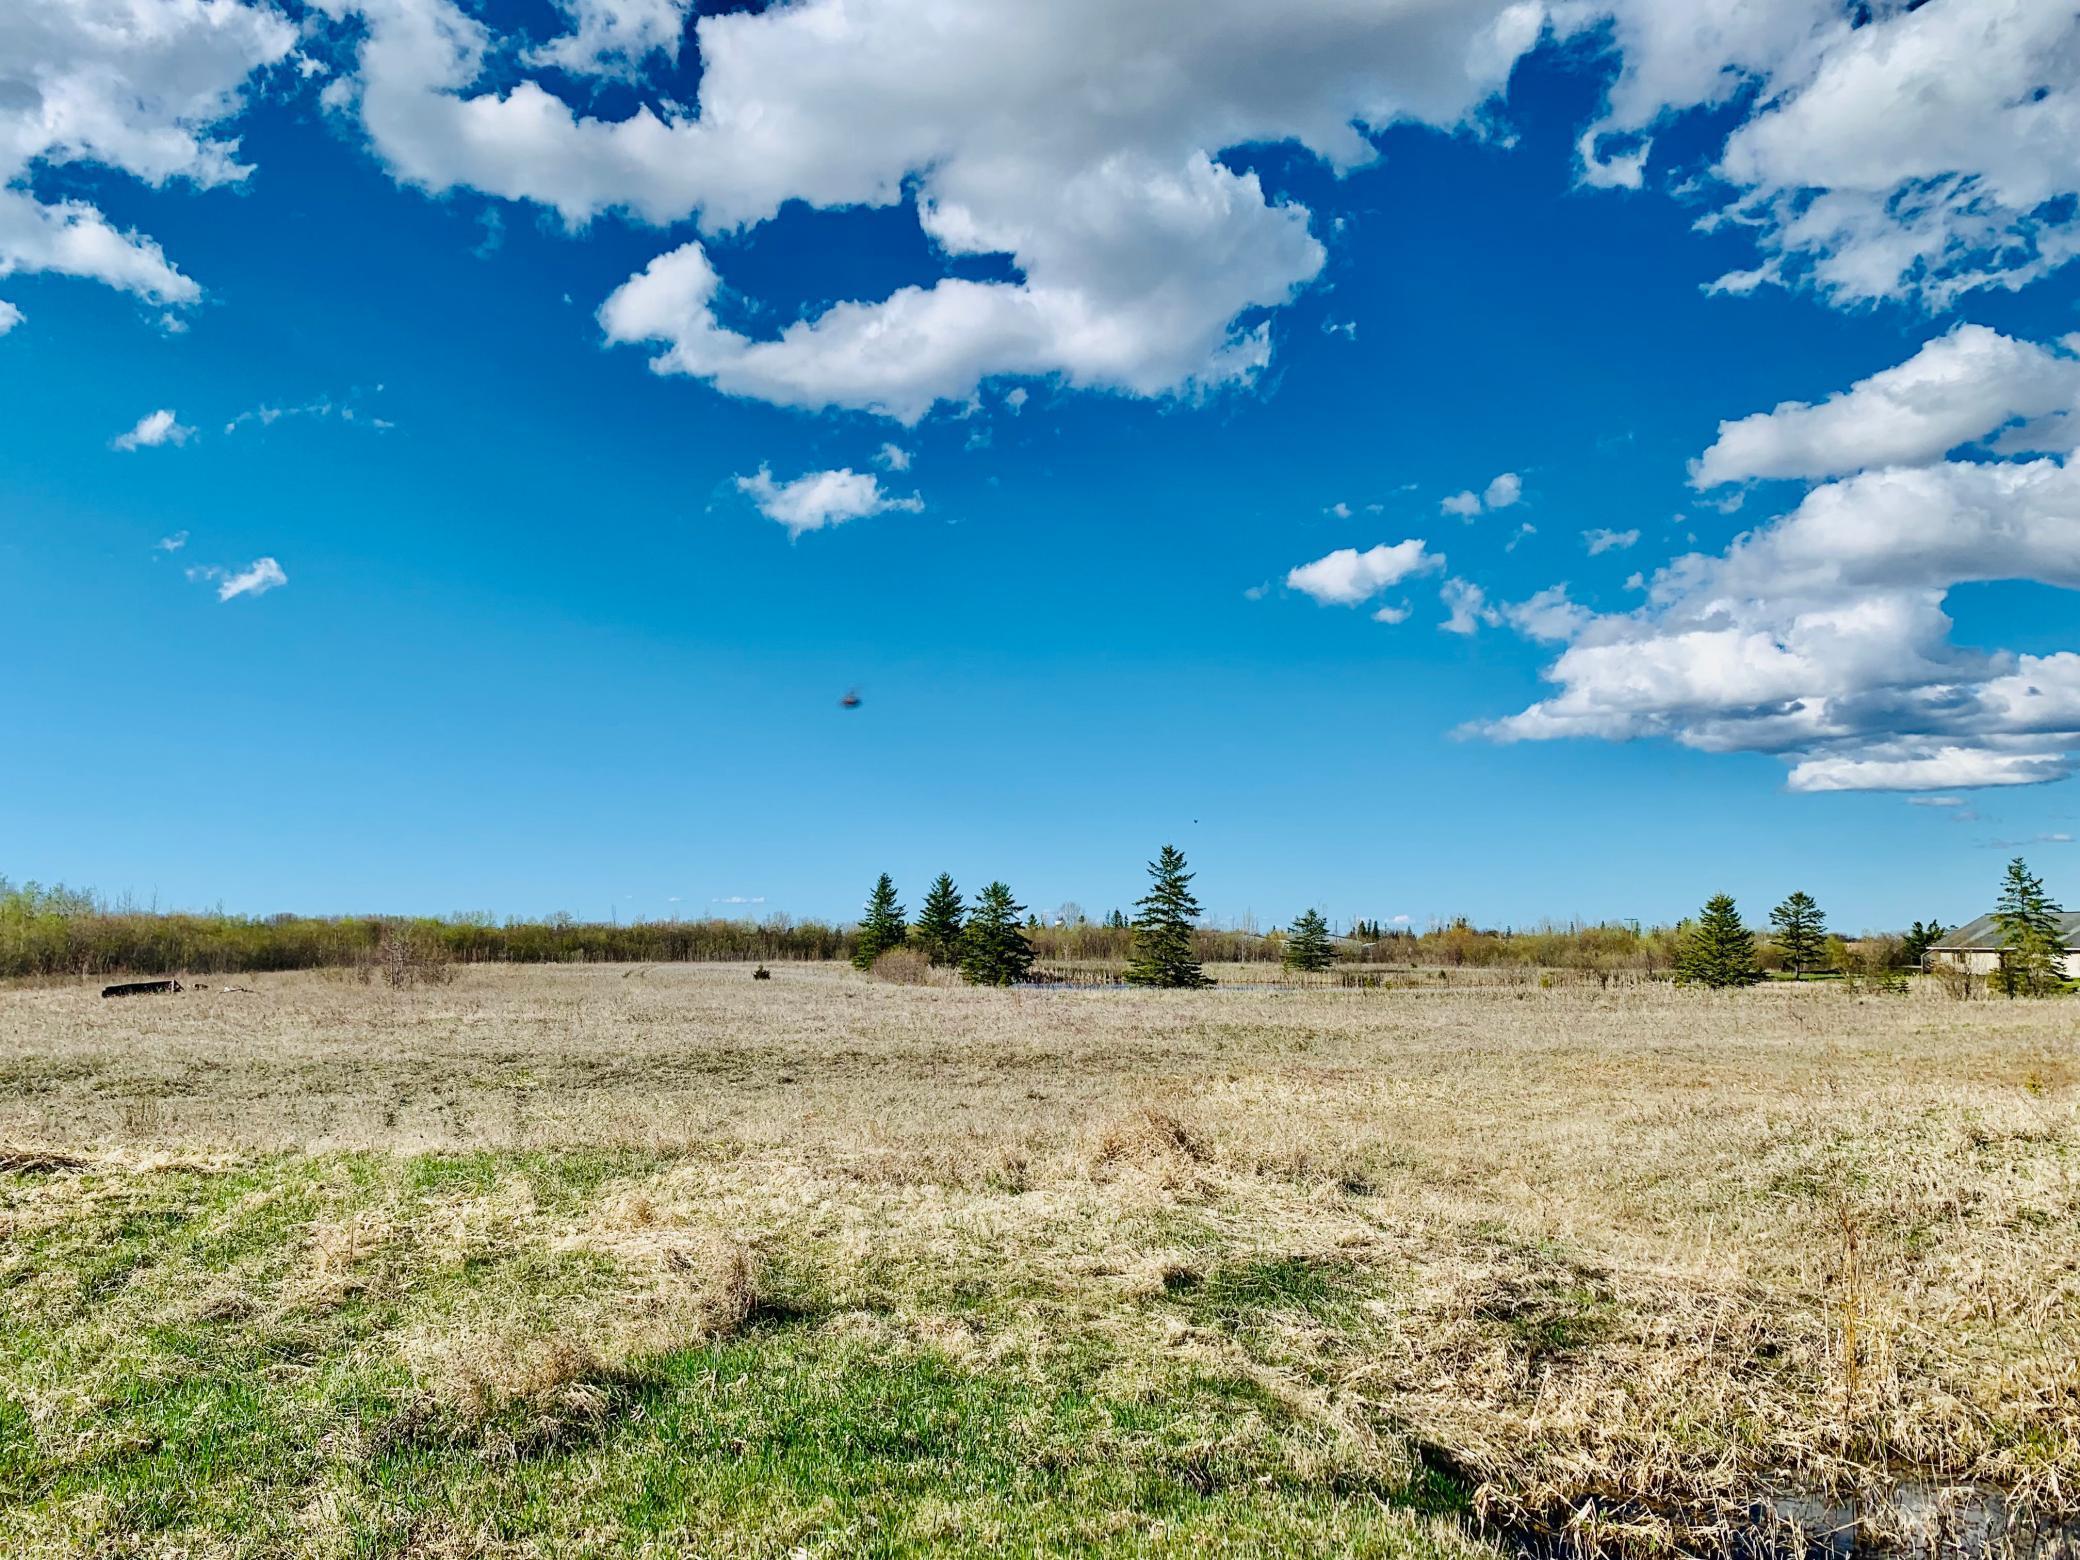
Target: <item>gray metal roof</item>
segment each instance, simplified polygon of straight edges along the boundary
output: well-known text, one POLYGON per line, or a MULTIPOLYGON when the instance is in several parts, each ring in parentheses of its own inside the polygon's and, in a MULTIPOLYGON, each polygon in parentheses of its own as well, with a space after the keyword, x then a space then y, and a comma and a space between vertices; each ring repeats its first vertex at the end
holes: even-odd
MULTIPOLYGON (((2003 945, 2001 929, 1994 916, 1989 913, 1949 932, 1929 946, 1932 951, 1960 952, 1971 951, 1999 951, 2003 945)), ((2063 946, 2069 951, 2080 951, 2080 911, 2065 911, 2056 916, 2063 946)))

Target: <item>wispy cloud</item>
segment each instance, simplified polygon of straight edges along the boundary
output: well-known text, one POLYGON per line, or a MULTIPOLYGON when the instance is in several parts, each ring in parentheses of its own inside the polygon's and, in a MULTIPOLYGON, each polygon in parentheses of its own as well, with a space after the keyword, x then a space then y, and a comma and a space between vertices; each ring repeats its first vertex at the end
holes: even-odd
POLYGON ((1595 556, 1611 551, 1629 549, 1639 541, 1641 533, 1637 528, 1620 531, 1604 528, 1592 528, 1583 531, 1581 535, 1590 555, 1595 556))
POLYGON ((181 550, 188 543, 190 532, 184 529, 162 538, 154 545, 156 550, 171 553, 181 550))
POLYGON ((188 568, 186 575, 190 581, 215 583, 218 601, 226 602, 241 596, 258 596, 288 583, 287 574, 275 558, 267 556, 255 560, 241 571, 233 572, 217 565, 201 565, 188 568))
POLYGON ((1478 585, 1454 576, 1446 580, 1440 589, 1440 597, 1449 615, 1438 625, 1442 631, 1465 636, 1473 635, 1481 626, 1497 626, 1501 621, 1501 614, 1489 604, 1482 588, 1478 585))
POLYGON ((331 419, 387 432, 395 423, 350 404, 321 398, 301 405, 278 406, 266 403, 236 415, 224 425, 224 434, 232 434, 249 424, 265 429, 283 420, 304 418, 331 419))

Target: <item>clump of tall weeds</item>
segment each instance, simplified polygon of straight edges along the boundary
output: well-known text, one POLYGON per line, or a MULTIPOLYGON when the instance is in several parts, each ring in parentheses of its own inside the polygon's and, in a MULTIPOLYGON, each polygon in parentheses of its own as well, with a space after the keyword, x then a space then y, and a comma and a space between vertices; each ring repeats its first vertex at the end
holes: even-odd
POLYGON ((356 978, 363 984, 371 984, 378 976, 393 990, 406 990, 424 986, 446 986, 454 980, 455 972, 451 951, 430 929, 399 922, 384 922, 374 948, 358 956, 354 966, 356 978))

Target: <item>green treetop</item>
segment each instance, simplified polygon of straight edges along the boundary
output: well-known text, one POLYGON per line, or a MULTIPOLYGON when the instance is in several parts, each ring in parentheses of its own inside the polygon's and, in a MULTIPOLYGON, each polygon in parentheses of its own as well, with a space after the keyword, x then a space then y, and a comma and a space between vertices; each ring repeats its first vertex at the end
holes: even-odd
POLYGON ((1904 965, 1916 968, 1921 966, 1930 947, 1942 938, 1947 930, 1939 920, 1932 919, 1925 924, 1917 919, 1904 937, 1901 947, 1901 960, 1904 965))
POLYGON ((1015 902, 1008 886, 995 880, 982 891, 969 916, 961 941, 960 971, 970 984, 1008 986, 1027 977, 1034 957, 1033 949, 1020 929, 1019 918, 1025 907, 1015 902))
POLYGON ((950 966, 959 962, 965 911, 964 901, 949 874, 941 873, 932 885, 923 903, 917 925, 918 939, 933 965, 950 966))
POLYGON ((1164 988, 1198 988, 1211 985, 1195 954, 1192 929, 1201 912, 1188 887, 1192 877, 1182 853, 1167 843, 1148 868, 1153 881, 1149 894, 1137 903, 1138 914, 1133 924, 1133 958, 1123 978, 1130 984, 1164 988))
POLYGON ((1732 896, 1721 894, 1709 898, 1697 923, 1684 934, 1676 960, 1678 981, 1714 988, 1745 986, 1761 978, 1756 964, 1753 935, 1744 927, 1732 896))
POLYGON ((1795 979, 1801 979, 1805 970, 1818 965, 1822 960, 1826 936, 1825 918, 1814 900, 1801 890, 1791 894, 1770 913, 1777 945, 1785 964, 1792 970, 1795 979))
POLYGON ((907 926, 904 908, 897 900, 895 887, 890 876, 884 872, 879 878, 868 900, 859 929, 853 963, 860 970, 868 970, 883 951, 903 945, 907 938, 907 926))
POLYGON ((1310 972, 1326 971, 1334 963, 1334 951, 1331 944, 1328 923, 1320 911, 1310 907, 1291 923, 1282 954, 1282 964, 1289 969, 1310 972))
POLYGON ((2007 995, 2046 995, 2058 988, 2061 951, 2058 924, 2060 908, 2046 893, 2040 879, 2030 873, 2023 858, 2017 856, 2008 865, 1994 918, 2002 936, 2002 960, 1998 980, 2007 995))

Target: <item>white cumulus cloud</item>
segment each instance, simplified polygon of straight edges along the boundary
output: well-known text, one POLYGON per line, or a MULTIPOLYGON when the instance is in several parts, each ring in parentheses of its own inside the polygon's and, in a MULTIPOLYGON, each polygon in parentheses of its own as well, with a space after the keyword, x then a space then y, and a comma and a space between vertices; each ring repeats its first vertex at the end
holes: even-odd
POLYGON ((4 336, 21 323, 24 317, 16 306, 5 300, 0 300, 0 336, 4 336))
POLYGON ((1519 475, 1513 472, 1505 472, 1493 478, 1484 491, 1483 497, 1486 507, 1491 510, 1506 508, 1514 505, 1521 499, 1522 485, 1519 475))
POLYGON ((1772 410, 1719 424, 1717 441, 1692 465, 1692 482, 1699 488, 1758 478, 1821 478, 1886 465, 1922 465, 2019 423, 2004 441, 2007 448, 2066 452, 2080 445, 2080 337, 2069 337, 2055 348, 2017 340, 1983 326, 1964 324, 1926 343, 1907 361, 1874 374, 1816 405, 1788 400, 1772 410))
POLYGON ((111 447, 121 451, 132 451, 145 448, 184 444, 196 431, 191 427, 180 423, 171 409, 158 409, 143 416, 134 427, 111 440, 111 447))
POLYGON ((1707 224, 1738 226, 1754 235, 1762 251, 1758 266, 1720 279, 1724 291, 1805 282, 1843 304, 1912 296, 1941 307, 1975 287, 2016 287, 2080 253, 2080 162, 2072 152, 2080 116, 2080 11, 2054 0, 1976 0, 1916 5, 1887 0, 1856 8, 1822 0, 1555 0, 1550 15, 1563 35, 1605 27, 1621 62, 1604 114, 1582 137, 1585 182, 1637 186, 1643 182, 1653 132, 1677 113, 1740 101, 1747 105, 1719 151, 1710 185, 1725 197, 1707 224))
POLYGON ((1581 533, 1588 552, 1592 556, 1615 550, 1629 549, 1640 540, 1640 532, 1636 528, 1620 531, 1607 528, 1590 528, 1581 533))
POLYGON ((1443 558, 1427 551, 1424 539, 1412 538, 1392 545, 1380 544, 1362 552, 1354 548, 1339 549, 1289 571, 1285 584, 1324 605, 1357 605, 1409 577, 1443 567, 1443 558))
POLYGON ((763 465, 756 474, 736 477, 737 488, 751 498, 762 514, 786 527, 791 536, 890 511, 922 511, 922 497, 897 498, 886 493, 873 473, 860 473, 847 468, 812 472, 783 483, 775 481, 763 465))
MULTIPOLYGON (((657 225, 693 219, 707 235, 756 227, 793 199, 818 208, 912 204, 925 235, 946 255, 1007 255, 1016 280, 950 278, 836 306, 763 337, 730 324, 714 266, 699 240, 657 258, 610 300, 601 317, 610 341, 656 344, 655 368, 710 379, 726 392, 807 408, 847 406, 913 422, 937 402, 965 403, 986 379, 1011 375, 1145 396, 1189 393, 1253 378, 1270 357, 1264 319, 1318 274, 1326 257, 1305 210, 1219 160, 1224 149, 1253 142, 1297 144, 1338 171, 1372 162, 1377 151, 1366 131, 1405 122, 1466 129, 1541 33, 1533 0, 1368 5, 1312 0, 1266 8, 1252 0, 1065 0, 1046 6, 977 6, 961 0, 823 0, 701 17, 694 26, 702 68, 696 104, 650 101, 619 119, 577 113, 533 79, 491 80, 500 39, 452 0, 315 0, 328 16, 361 23, 349 91, 329 101, 358 113, 374 148, 401 180, 434 191, 463 187, 552 207, 572 226, 617 209, 657 225)), ((568 50, 582 62, 602 56, 580 6, 568 50)), ((622 55, 662 35, 646 7, 622 55)))
POLYGON ((693 0, 559 0, 559 7, 574 29, 528 52, 529 64, 554 66, 576 75, 637 76, 653 53, 676 61, 693 0))
POLYGON ((2050 780, 2068 774, 2080 742, 2080 653, 2035 655, 1970 649, 1951 643, 1944 599, 1960 583, 2021 579, 2080 590, 2080 469, 2046 458, 2030 462, 1948 463, 1868 471, 1815 488, 1792 513, 1737 539, 1720 554, 1682 556, 1653 576, 1641 610, 1583 617, 1545 675, 1560 691, 1515 715, 1480 728, 1500 739, 1668 737, 1704 751, 1764 751, 1785 757, 1795 790, 1944 789, 2050 780))
POLYGON ((94 204, 77 196, 41 193, 53 170, 69 164, 119 170, 156 189, 176 180, 202 188, 238 182, 251 170, 238 161, 238 142, 210 132, 238 112, 247 79, 290 53, 295 27, 272 7, 229 0, 10 0, 0 8, 0 274, 47 272, 94 279, 158 304, 190 304, 201 291, 148 236, 116 228, 94 204))

